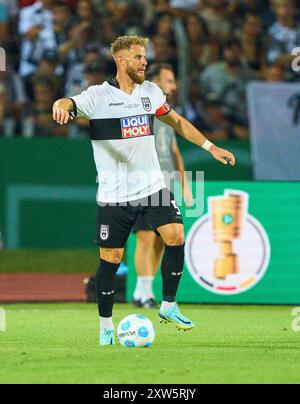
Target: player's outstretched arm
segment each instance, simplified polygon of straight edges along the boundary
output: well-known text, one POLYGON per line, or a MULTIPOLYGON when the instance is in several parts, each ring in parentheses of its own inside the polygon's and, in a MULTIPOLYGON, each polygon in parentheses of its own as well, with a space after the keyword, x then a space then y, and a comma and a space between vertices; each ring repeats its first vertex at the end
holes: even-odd
POLYGON ((226 165, 229 162, 233 167, 235 164, 235 156, 230 152, 224 149, 222 149, 209 142, 205 136, 188 121, 183 117, 173 110, 171 110, 168 114, 158 117, 161 121, 173 127, 176 132, 185 139, 198 146, 203 148, 209 152, 217 160, 226 165))
POLYGON ((71 113, 73 112, 73 104, 71 100, 69 99, 59 99, 54 103, 53 108, 53 120, 60 124, 60 125, 67 124, 69 121, 74 119, 71 113))

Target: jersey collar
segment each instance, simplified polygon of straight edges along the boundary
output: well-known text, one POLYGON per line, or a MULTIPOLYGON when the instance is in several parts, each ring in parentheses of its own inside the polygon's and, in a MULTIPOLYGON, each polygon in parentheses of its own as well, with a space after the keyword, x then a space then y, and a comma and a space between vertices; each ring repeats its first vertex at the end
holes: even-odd
POLYGON ((120 89, 119 83, 118 82, 116 78, 111 78, 107 80, 107 83, 112 86, 118 89, 120 89))
POLYGON ((112 86, 113 87, 117 90, 119 90, 118 93, 123 95, 127 97, 132 97, 140 87, 140 85, 137 85, 133 91, 132 94, 129 94, 122 90, 121 90, 118 82, 116 78, 111 78, 106 81, 108 85, 112 86))

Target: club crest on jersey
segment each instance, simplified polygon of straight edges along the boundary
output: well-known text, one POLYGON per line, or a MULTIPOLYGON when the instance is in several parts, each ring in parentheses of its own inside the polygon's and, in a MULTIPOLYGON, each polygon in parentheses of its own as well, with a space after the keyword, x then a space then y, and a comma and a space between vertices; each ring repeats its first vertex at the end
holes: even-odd
POLYGON ((148 112, 150 112, 152 108, 151 102, 149 97, 141 97, 143 108, 148 112))
POLYGON ((149 117, 146 115, 142 115, 144 116, 137 116, 125 118, 121 119, 121 122, 122 136, 124 139, 150 135, 151 133, 149 121, 149 117))
POLYGON ((100 232, 100 237, 102 241, 104 241, 108 240, 109 236, 109 225, 101 225, 100 232))

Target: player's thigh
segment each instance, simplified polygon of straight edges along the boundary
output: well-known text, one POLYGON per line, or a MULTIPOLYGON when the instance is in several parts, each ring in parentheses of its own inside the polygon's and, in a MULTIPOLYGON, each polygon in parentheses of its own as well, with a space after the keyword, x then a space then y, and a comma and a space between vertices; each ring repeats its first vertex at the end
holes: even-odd
POLYGON ((162 237, 156 237, 158 236, 154 233, 153 232, 155 239, 154 244, 154 248, 156 252, 157 255, 161 255, 163 253, 165 245, 164 240, 163 241, 162 237))
POLYGON ((151 248, 155 248, 155 244, 157 237, 145 219, 145 216, 141 213, 140 213, 137 218, 137 219, 133 228, 133 232, 136 234, 137 240, 137 251, 148 251, 150 247, 151 248))
POLYGON ((157 232, 159 233, 163 240, 165 244, 165 245, 172 246, 176 246, 183 245, 185 240, 184 232, 184 228, 183 224, 175 223, 170 223, 157 228, 157 232))
POLYGON ((153 204, 144 208, 145 219, 157 236, 161 236, 165 245, 178 245, 184 243, 184 232, 182 215, 175 201, 173 194, 167 189, 165 189, 159 192, 159 199, 155 198, 156 206, 153 204))
POLYGON ((155 233, 151 230, 141 230, 136 233, 137 239, 137 243, 139 246, 144 248, 153 247, 155 246, 155 242, 157 237, 155 233))

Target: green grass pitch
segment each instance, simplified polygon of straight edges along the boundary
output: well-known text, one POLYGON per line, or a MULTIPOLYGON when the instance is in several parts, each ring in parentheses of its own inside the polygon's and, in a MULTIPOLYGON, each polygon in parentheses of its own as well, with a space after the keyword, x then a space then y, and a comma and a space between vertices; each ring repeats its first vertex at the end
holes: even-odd
POLYGON ((87 304, 24 304, 3 306, 7 311, 7 332, 0 332, 0 383, 125 383, 265 383, 300 383, 300 333, 291 332, 291 307, 226 306, 186 305, 182 306, 183 313, 192 318, 197 326, 195 330, 188 332, 179 332, 172 324, 160 325, 155 311, 137 309, 130 305, 115 305, 115 322, 132 313, 143 313, 153 320, 156 328, 156 338, 152 348, 126 349, 118 344, 114 347, 98 347, 98 319, 95 305, 87 304))

